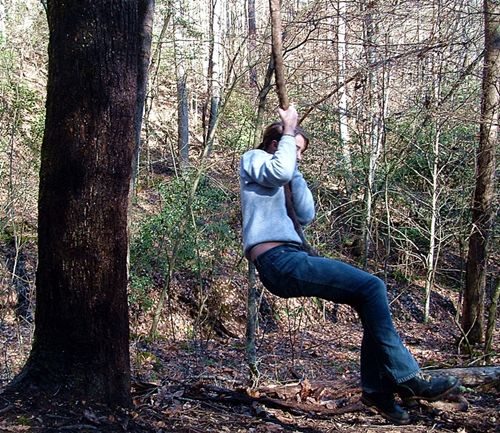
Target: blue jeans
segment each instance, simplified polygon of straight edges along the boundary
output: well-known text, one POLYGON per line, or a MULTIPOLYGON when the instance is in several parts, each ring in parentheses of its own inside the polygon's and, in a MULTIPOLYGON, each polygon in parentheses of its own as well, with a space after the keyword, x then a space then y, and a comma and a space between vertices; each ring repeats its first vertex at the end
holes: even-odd
POLYGON ((385 284, 377 277, 340 261, 310 255, 297 246, 291 245, 283 245, 271 249, 258 256, 255 262, 261 282, 272 293, 282 298, 299 297, 316 297, 335 302, 352 306, 357 312, 361 320, 364 330, 361 348, 361 385, 365 392, 390 392, 395 385, 410 379, 419 372, 419 366, 402 342, 393 324, 388 302, 385 284))

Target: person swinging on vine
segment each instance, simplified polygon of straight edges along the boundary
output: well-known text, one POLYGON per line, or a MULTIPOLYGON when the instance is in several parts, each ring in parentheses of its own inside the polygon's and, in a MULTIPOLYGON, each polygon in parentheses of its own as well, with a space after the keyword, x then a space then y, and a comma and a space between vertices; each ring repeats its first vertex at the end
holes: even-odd
POLYGON ((261 282, 273 294, 283 298, 300 297, 314 297, 352 306, 361 319, 363 330, 360 358, 362 401, 385 418, 397 424, 407 424, 411 421, 408 412, 395 401, 396 393, 403 401, 420 400, 435 401, 444 397, 460 384, 457 378, 450 376, 430 378, 422 373, 416 361, 404 345, 394 327, 390 311, 384 282, 377 277, 340 261, 318 256, 307 249, 294 224, 305 226, 311 222, 315 215, 315 208, 312 194, 297 165, 309 146, 309 139, 306 133, 297 126, 298 116, 296 109, 292 105, 287 110, 279 109, 281 121, 271 124, 265 129, 262 142, 257 149, 250 150, 243 155, 240 162, 240 187, 243 222, 242 229, 245 257, 255 265, 261 282), (286 189, 291 190, 291 197, 286 198, 286 189), (287 203, 294 209, 287 212, 287 203))

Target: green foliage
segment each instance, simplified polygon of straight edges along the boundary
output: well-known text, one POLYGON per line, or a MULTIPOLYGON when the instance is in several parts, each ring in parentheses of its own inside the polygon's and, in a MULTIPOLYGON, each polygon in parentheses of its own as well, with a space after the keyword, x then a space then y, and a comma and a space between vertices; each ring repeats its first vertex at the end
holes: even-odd
POLYGON ((209 278, 212 273, 222 262, 222 256, 229 247, 234 247, 233 243, 236 238, 228 221, 227 214, 230 203, 229 197, 223 189, 213 185, 205 178, 200 184, 196 193, 192 197, 192 185, 195 179, 186 175, 158 185, 157 189, 161 203, 161 208, 157 213, 147 216, 140 224, 131 242, 131 287, 130 302, 139 305, 146 311, 152 307, 150 292, 153 288, 159 289, 167 285, 169 273, 173 271, 194 273, 200 277, 209 278))
POLYGON ((241 153, 253 147, 253 138, 255 133, 260 133, 255 131, 255 108, 252 101, 250 102, 242 95, 236 92, 228 101, 220 122, 220 126, 218 130, 218 135, 220 143, 225 147, 241 153), (238 125, 237 129, 233 125, 238 125))
POLYGON ((139 275, 133 272, 130 277, 132 290, 130 292, 129 297, 129 301, 131 305, 135 305, 140 306, 142 310, 149 311, 153 306, 153 302, 149 295, 149 292, 152 282, 151 278, 147 275, 139 275))
POLYGON ((451 124, 440 124, 439 137, 439 145, 435 155, 436 129, 437 121, 425 117, 425 113, 414 114, 409 113, 406 119, 394 119, 389 122, 387 140, 391 147, 385 159, 385 176, 380 176, 379 180, 386 180, 389 190, 387 196, 389 205, 394 209, 391 214, 393 230, 390 235, 402 251, 409 249, 423 259, 428 251, 430 243, 430 223, 433 216, 432 199, 436 200, 435 214, 439 248, 445 248, 447 243, 454 242, 459 238, 465 238, 468 224, 470 199, 474 184, 474 151, 476 144, 477 126, 471 123, 451 124), (433 172, 433 165, 437 156, 437 177, 434 185, 433 172))
MULTIPOLYGON (((470 194, 474 186, 474 151, 476 144, 477 127, 466 123, 442 130, 439 137, 438 167, 439 171, 438 185, 440 197, 440 216, 443 221, 450 219, 458 223, 457 218, 468 205, 470 194)), ((423 125, 414 135, 408 143, 407 151, 404 155, 404 159, 393 165, 389 174, 391 185, 401 192, 394 197, 396 201, 404 200, 409 208, 413 208, 421 221, 423 222, 430 217, 429 206, 424 203, 430 202, 433 155, 432 148, 436 133, 432 125, 423 125)), ((393 125, 400 130, 402 134, 405 129, 405 124, 393 125)))
MULTIPOLYGON (((398 147, 393 145, 395 149, 404 149, 398 154, 399 158, 395 160, 396 164, 392 166, 393 181, 402 182, 413 188, 420 190, 425 189, 427 184, 423 180, 430 177, 431 173, 433 149, 436 133, 435 123, 424 119, 409 118, 390 122, 389 127, 389 140, 401 143, 398 147)), ((441 171, 442 183, 450 186, 463 185, 464 178, 474 180, 474 152, 477 142, 477 124, 464 122, 459 124, 451 124, 441 128, 439 138, 439 158, 441 171)))
POLYGON ((408 276, 403 272, 399 269, 395 269, 392 275, 395 281, 400 285, 406 284, 410 283, 410 280, 408 276))
POLYGON ((413 245, 415 246, 417 252, 421 252, 422 253, 426 251, 428 247, 428 240, 422 230, 417 227, 413 226, 406 227, 399 227, 398 231, 405 241, 409 241, 413 245))
POLYGON ((27 427, 32 425, 32 420, 29 416, 25 415, 21 415, 17 417, 17 421, 19 425, 20 426, 27 427))

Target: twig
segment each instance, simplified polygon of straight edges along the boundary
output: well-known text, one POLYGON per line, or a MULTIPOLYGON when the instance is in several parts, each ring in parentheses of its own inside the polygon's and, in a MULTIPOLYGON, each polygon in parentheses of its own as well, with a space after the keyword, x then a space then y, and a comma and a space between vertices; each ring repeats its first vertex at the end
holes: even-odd
POLYGON ((0 414, 8 412, 15 407, 11 404, 1 409, 0 410, 0 414))
POLYGON ((296 415, 312 415, 310 414, 329 416, 343 414, 362 410, 363 405, 358 401, 346 406, 340 408, 330 409, 315 405, 297 402, 289 402, 272 398, 265 396, 253 397, 245 393, 208 385, 203 385, 197 389, 201 392, 206 391, 206 393, 201 395, 192 394, 188 394, 187 397, 196 400, 201 400, 218 401, 235 404, 246 404, 251 405, 255 403, 260 403, 267 406, 284 410, 296 415), (213 393, 217 395, 208 395, 213 393))
POLYGON ((59 430, 70 430, 89 429, 98 431, 101 429, 99 428, 89 424, 73 424, 75 425, 60 426, 56 428, 59 430))

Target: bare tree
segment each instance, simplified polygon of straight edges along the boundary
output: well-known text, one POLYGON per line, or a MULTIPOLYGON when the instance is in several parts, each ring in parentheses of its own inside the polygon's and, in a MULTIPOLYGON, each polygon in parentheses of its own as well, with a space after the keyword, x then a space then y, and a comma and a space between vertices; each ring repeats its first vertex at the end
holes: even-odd
POLYGON ((181 170, 186 169, 189 165, 189 101, 187 73, 187 63, 185 49, 186 43, 184 15, 186 11, 186 6, 184 0, 175 0, 174 36, 174 53, 177 90, 178 117, 178 149, 179 165, 181 170))
POLYGON ((369 254, 371 248, 374 219, 374 210, 376 194, 376 187, 375 183, 385 136, 385 121, 387 105, 387 90, 385 84, 387 77, 385 67, 380 71, 376 71, 371 67, 377 62, 377 25, 375 21, 377 14, 373 3, 363 5, 363 39, 365 59, 367 67, 365 89, 365 98, 363 102, 366 117, 363 128, 363 139, 366 149, 366 157, 368 164, 366 175, 366 185, 364 194, 365 206, 364 220, 362 226, 362 254, 363 266, 366 267, 369 254))
POLYGON ((462 327, 467 336, 468 342, 472 344, 482 342, 484 337, 484 307, 488 254, 488 249, 494 216, 495 186, 495 153, 498 137, 499 106, 500 102, 499 92, 500 72, 500 4, 494 0, 484 0, 485 56, 483 73, 481 115, 479 146, 477 153, 476 184, 474 194, 472 210, 472 225, 466 270, 466 282, 463 299, 462 320, 462 327))
POLYGON ((221 101, 222 84, 224 81, 224 64, 223 45, 225 37, 226 25, 223 12, 227 7, 223 0, 211 0, 210 5, 208 61, 207 84, 207 94, 206 109, 204 115, 205 132, 204 139, 204 145, 208 147, 208 155, 212 152, 220 109, 221 101))
MULTIPOLYGON (((434 119, 434 135, 428 163, 429 166, 430 178, 427 182, 429 186, 430 194, 430 201, 429 206, 430 214, 428 230, 429 232, 429 247, 425 259, 426 272, 425 285, 424 318, 424 322, 428 322, 430 315, 430 301, 435 277, 438 245, 438 239, 437 230, 439 229, 438 224, 439 205, 438 204, 440 192, 439 177, 441 142, 441 123, 440 119, 434 119)), ((433 86, 432 108, 436 111, 440 103, 442 89, 442 54, 439 52, 433 56, 431 69, 433 86)), ((438 28, 437 33, 441 36, 442 12, 441 0, 437 0, 435 7, 435 24, 438 28)))
POLYGON ((136 121, 135 127, 136 129, 136 148, 134 154, 132 183, 134 184, 136 180, 138 172, 139 160, 141 149, 141 141, 142 123, 147 89, 148 77, 148 73, 151 54, 152 33, 153 29, 154 0, 148 0, 138 2, 139 11, 140 29, 139 38, 140 36, 140 44, 138 78, 136 121))
POLYGON ((346 80, 347 70, 347 43, 346 39, 347 25, 347 2, 343 0, 338 0, 337 30, 337 53, 338 59, 337 86, 339 89, 338 95, 339 115, 339 132, 347 177, 346 184, 349 195, 352 190, 352 165, 350 149, 349 150, 350 137, 348 121, 348 98, 347 85, 344 84, 346 80))
POLYGON ((0 2, 0 43, 2 43, 5 36, 5 21, 6 17, 4 1, 0 2))
POLYGON ((248 30, 248 54, 249 74, 249 78, 250 86, 256 88, 257 86, 257 72, 255 64, 255 57, 257 44, 256 41, 257 34, 256 25, 256 15, 255 0, 247 0, 248 30))

